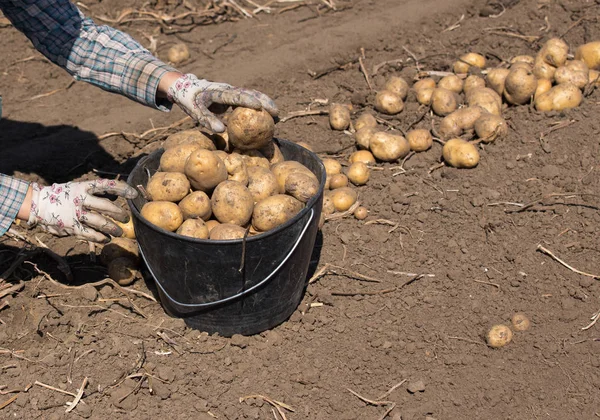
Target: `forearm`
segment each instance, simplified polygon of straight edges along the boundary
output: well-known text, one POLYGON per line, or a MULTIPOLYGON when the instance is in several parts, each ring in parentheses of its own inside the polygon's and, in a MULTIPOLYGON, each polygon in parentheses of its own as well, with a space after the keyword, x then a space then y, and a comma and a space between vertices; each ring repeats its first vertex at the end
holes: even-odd
POLYGON ((23 220, 27 220, 29 216, 29 212, 31 205, 31 190, 28 182, 15 178, 0 174, 0 235, 3 235, 9 228, 12 223, 17 217, 23 220))

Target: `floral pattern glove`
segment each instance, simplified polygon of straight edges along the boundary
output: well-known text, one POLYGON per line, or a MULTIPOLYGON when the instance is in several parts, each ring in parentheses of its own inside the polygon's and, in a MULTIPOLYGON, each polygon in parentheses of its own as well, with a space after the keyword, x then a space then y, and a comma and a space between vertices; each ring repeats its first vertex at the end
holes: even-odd
POLYGON ((254 90, 234 87, 224 83, 217 83, 198 78, 192 74, 185 74, 175 81, 168 91, 168 99, 172 102, 177 103, 183 110, 187 114, 204 127, 218 133, 225 131, 225 125, 208 109, 213 105, 238 106, 255 109, 264 109, 273 116, 277 116, 278 109, 274 101, 264 94, 254 90))
POLYGON ((41 186, 36 183, 32 183, 32 201, 28 223, 29 226, 39 225, 45 230, 58 236, 65 236, 72 235, 90 241, 102 243, 106 242, 110 239, 104 235, 121 236, 122 229, 105 216, 110 217, 121 222, 127 222, 129 217, 126 211, 116 205, 108 199, 95 196, 95 194, 111 194, 120 196, 130 199, 137 197, 137 191, 124 182, 104 179, 98 179, 89 181, 71 182, 49 186, 41 186))

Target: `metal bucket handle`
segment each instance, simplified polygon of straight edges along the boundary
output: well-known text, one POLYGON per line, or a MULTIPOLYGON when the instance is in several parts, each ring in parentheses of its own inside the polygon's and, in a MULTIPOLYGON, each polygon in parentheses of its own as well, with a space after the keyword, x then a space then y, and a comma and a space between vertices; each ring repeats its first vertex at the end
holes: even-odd
POLYGON ((189 304, 183 303, 176 300, 168 294, 154 273, 140 246, 139 251, 151 275, 154 279, 157 285, 170 302, 176 306, 189 309, 180 312, 192 312, 197 309, 207 308, 213 306, 237 299, 246 295, 258 288, 262 286, 270 280, 289 259, 303 238, 311 223, 314 215, 314 209, 311 208, 310 216, 296 242, 288 253, 278 266, 274 269, 272 273, 255 285, 235 295, 216 301, 203 303, 189 304))

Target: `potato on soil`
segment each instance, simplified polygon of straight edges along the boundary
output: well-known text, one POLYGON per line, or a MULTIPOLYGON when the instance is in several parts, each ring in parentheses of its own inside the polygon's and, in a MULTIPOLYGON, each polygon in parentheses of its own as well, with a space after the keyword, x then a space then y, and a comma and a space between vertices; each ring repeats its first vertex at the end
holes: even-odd
POLYGON ((431 98, 431 106, 434 113, 439 116, 445 116, 451 113, 457 109, 458 105, 457 94, 454 92, 447 89, 437 88, 433 90, 431 98))
POLYGON ((375 98, 375 109, 380 112, 390 115, 394 115, 400 113, 404 108, 404 103, 401 97, 397 94, 393 92, 387 90, 383 90, 378 92, 375 98))
POLYGON ((517 62, 513 64, 512 64, 509 69, 510 71, 518 69, 521 69, 526 70, 531 72, 533 71, 533 67, 531 64, 524 62, 517 62))
POLYGON ((449 75, 443 77, 438 83, 438 88, 446 89, 456 93, 461 93, 463 89, 464 84, 463 80, 459 77, 455 75, 449 75))
POLYGON ((146 203, 142 208, 141 214, 146 220, 156 226, 171 232, 175 231, 183 223, 183 215, 178 205, 172 202, 166 201, 154 201, 146 203))
POLYGON ((202 191, 193 191, 178 203, 179 208, 181 209, 184 220, 191 219, 201 219, 205 221, 209 220, 212 214, 211 203, 210 199, 206 193, 202 191))
POLYGON ((192 152, 185 165, 185 174, 188 178, 192 187, 197 190, 206 191, 212 190, 221 182, 226 180, 228 176, 227 170, 223 161, 218 155, 210 151, 203 149, 199 149, 192 152))
POLYGON ((179 64, 189 59, 190 57, 190 53, 188 48, 186 44, 182 43, 178 43, 169 48, 167 55, 168 61, 174 64, 179 64))
POLYGON ((367 127, 368 128, 376 128, 377 126, 377 122, 374 116, 369 113, 365 112, 358 117, 358 118, 354 125, 354 128, 357 132, 363 128, 367 127))
POLYGON ((389 161, 387 162, 395 161, 406 156, 410 151, 410 146, 407 140, 402 135, 393 134, 390 132, 378 132, 373 135, 370 142, 370 149, 373 155, 378 159, 382 161, 389 161))
POLYGON ((516 63, 526 63, 533 66, 535 59, 533 56, 527 55, 518 55, 520 56, 516 56, 510 60, 510 64, 512 65, 516 63))
POLYGON ((319 190, 319 183, 315 177, 302 172, 293 172, 288 175, 285 182, 285 192, 303 203, 308 202, 311 198, 317 194, 319 190))
POLYGON ((328 215, 332 214, 335 212, 335 208, 333 202, 331 194, 325 194, 323 198, 323 203, 322 210, 323 214, 328 215))
POLYGON ((266 146, 260 149, 260 151, 265 157, 271 165, 278 163, 283 162, 285 159, 279 147, 274 141, 270 141, 266 146))
POLYGON ((198 144, 201 148, 209 150, 216 150, 216 146, 212 140, 204 134, 196 129, 190 129, 188 130, 184 130, 170 135, 164 142, 162 146, 166 151, 176 146, 184 144, 198 144))
POLYGON ((307 143, 305 142, 297 142, 296 144, 312 152, 314 152, 313 148, 307 143))
POLYGON ((489 143, 501 138, 507 137, 508 131, 508 126, 505 120, 501 116, 485 113, 475 122, 474 128, 479 139, 484 143, 489 143))
POLYGON ((459 138, 455 138, 447 141, 444 145, 442 151, 444 161, 449 165, 456 168, 472 168, 478 165, 479 159, 479 154, 476 147, 471 143, 459 138))
POLYGON ((556 68, 564 65, 567 59, 569 48, 566 42, 559 38, 552 38, 546 42, 539 52, 537 57, 541 59, 546 63, 556 68))
POLYGON ((332 103, 329 108, 329 122, 332 129, 341 131, 345 130, 349 127, 351 119, 350 118, 350 111, 347 106, 342 104, 332 103))
POLYGON ((600 41, 595 41, 579 46, 576 50, 575 55, 575 59, 583 61, 587 66, 591 70, 600 70, 600 41))
POLYGON ((480 69, 485 68, 486 64, 486 60, 483 55, 471 52, 463 55, 454 63, 453 69, 455 73, 460 74, 464 74, 469 72, 470 67, 476 67, 480 69))
POLYGON ((501 115, 502 111, 502 97, 493 90, 489 88, 481 88, 472 90, 466 95, 466 99, 469 106, 472 107, 478 106, 482 108, 488 112, 495 115, 501 115))
POLYGON ((354 185, 359 186, 364 185, 368 182, 370 175, 370 170, 366 164, 362 162, 356 162, 351 164, 347 171, 347 177, 354 185))
POLYGON ((206 220, 205 224, 208 230, 210 236, 210 234, 214 227, 221 225, 221 224, 219 221, 212 219, 207 221, 206 220))
POLYGON ((470 90, 478 88, 482 88, 486 87, 486 83, 484 79, 482 77, 475 75, 470 75, 465 79, 463 89, 466 95, 470 90))
POLYGON ((375 159, 373 155, 370 151, 366 150, 359 150, 357 151, 352 153, 350 157, 349 156, 349 161, 351 164, 355 162, 362 162, 368 165, 371 165, 376 163, 375 159))
POLYGON ((599 85, 600 83, 600 72, 595 70, 589 70, 589 74, 588 83, 591 85, 599 85))
POLYGON ((419 104, 428 106, 431 105, 432 97, 435 88, 423 88, 415 92, 417 92, 417 100, 419 104))
POLYGON ((518 68, 510 71, 505 80, 504 96, 508 102, 514 105, 522 105, 530 102, 535 93, 537 86, 537 80, 533 73, 529 70, 524 68, 518 68))
MULTIPOLYGON (((279 192, 284 195, 285 191, 285 183, 288 176, 292 173, 296 172, 300 172, 304 173, 313 178, 318 182, 318 180, 314 174, 307 167, 296 161, 285 161, 275 165, 271 169, 272 172, 276 177, 279 188, 279 192)), ((330 159, 332 161, 339 164, 336 160, 330 159)), ((340 170, 341 172, 341 165, 340 170)))
POLYGON ((399 95, 403 101, 405 100, 408 94, 409 88, 408 84, 405 79, 399 76, 391 76, 385 83, 384 89, 395 93, 399 95))
POLYGON ((215 217, 218 221, 224 224, 233 224, 241 226, 245 225, 251 220, 254 204, 254 200, 249 190, 241 183, 234 181, 223 181, 215 189, 211 198, 212 210, 215 217))
POLYGON ((133 283, 138 273, 137 269, 139 264, 136 260, 126 257, 121 257, 113 260, 109 263, 107 267, 108 277, 115 281, 122 286, 127 286, 133 283))
POLYGON ((279 193, 279 187, 277 179, 273 173, 267 169, 257 166, 249 166, 248 169, 249 182, 247 187, 251 194, 255 203, 268 197, 279 193))
POLYGON ((504 346, 508 344, 512 339, 513 334, 509 327, 504 325, 494 325, 488 332, 486 336, 487 345, 493 348, 499 348, 504 346))
POLYGON ((115 237, 107 244, 102 249, 100 255, 100 260, 103 264, 108 265, 113 260, 124 257, 139 260, 139 249, 136 241, 121 237, 115 237))
POLYGON ((365 207, 361 206, 358 206, 354 212, 354 217, 358 220, 365 220, 368 215, 368 211, 365 207))
POLYGON ((370 146, 370 140, 373 135, 377 132, 377 129, 373 127, 364 127, 356 131, 355 136, 356 143, 359 148, 368 150, 370 146))
POLYGON ((332 175, 329 179, 329 188, 332 190, 348 186, 349 179, 347 178, 349 177, 344 174, 334 174, 336 175, 332 175))
POLYGON ((344 187, 332 191, 331 197, 334 207, 337 212, 342 212, 347 210, 354 205, 358 198, 357 192, 352 188, 348 187, 344 187))
POLYGON ((486 80, 488 87, 494 90, 498 95, 502 95, 504 91, 504 87, 506 78, 510 72, 510 69, 500 68, 489 69, 486 80))
POLYGON ((341 173, 342 171, 342 167, 340 163, 336 160, 331 158, 323 158, 322 161, 328 176, 341 173))
POLYGON ((511 323, 514 330, 517 331, 525 331, 529 329, 530 325, 530 321, 528 317, 523 313, 515 313, 511 319, 511 323))
POLYGON ((264 232, 272 229, 286 222, 291 219, 303 209, 304 204, 295 198, 291 196, 283 194, 279 194, 267 198, 259 202, 255 205, 252 217, 252 225, 257 231, 264 232))
POLYGON ((235 148, 243 150, 248 150, 259 149, 265 146, 273 139, 274 131, 274 121, 271 115, 267 111, 263 110, 259 111, 242 107, 237 107, 231 114, 228 121, 227 130, 230 144, 235 148))
POLYGON ((432 135, 429 130, 423 129, 415 129, 408 132, 406 136, 409 146, 412 151, 418 152, 422 152, 427 150, 431 148, 433 143, 432 135))
POLYGON ((218 224, 211 229, 209 239, 214 240, 228 240, 243 239, 246 232, 246 229, 240 226, 233 224, 218 224))
POLYGON ((547 63, 542 59, 538 56, 536 59, 533 69, 533 74, 539 79, 543 79, 552 80, 554 79, 554 75, 556 71, 556 67, 553 66, 547 63))
POLYGON ((163 172, 175 172, 184 173, 185 164, 192 152, 201 146, 197 143, 187 143, 178 145, 166 150, 161 156, 159 170, 163 172))
POLYGON ((554 75, 554 79, 557 84, 571 83, 581 89, 582 89, 589 83, 589 70, 587 66, 583 61, 577 60, 567 61, 566 65, 558 68, 554 75))
POLYGON ((209 235, 209 231, 204 220, 200 219, 186 219, 182 224, 177 230, 176 233, 180 235, 200 239, 208 239, 209 235))
POLYGON ((430 78, 424 78, 414 83, 413 88, 413 90, 417 91, 417 92, 422 89, 433 89, 436 87, 436 83, 434 79, 430 78))
POLYGON ((574 85, 566 83, 564 84, 556 85, 547 92, 542 94, 535 98, 535 106, 538 111, 546 112, 553 111, 561 111, 565 109, 573 108, 579 106, 583 99, 582 91, 574 85))
POLYGON ((190 191, 190 183, 184 173, 176 172, 157 172, 151 177, 146 186, 146 190, 148 194, 153 201, 168 201, 177 202, 184 198, 190 191))
POLYGON ((553 86, 551 81, 547 79, 538 79, 537 81, 537 85, 536 90, 534 95, 534 99, 541 95, 542 94, 548 92, 552 87, 553 86))
POLYGON ((236 153, 228 154, 223 160, 228 174, 228 180, 232 181, 236 181, 246 186, 248 185, 249 178, 248 176, 247 167, 245 162, 241 155, 236 153))
POLYGON ((460 136, 464 130, 468 130, 473 128, 476 120, 485 112, 480 106, 476 106, 472 107, 467 107, 459 109, 446 116, 441 122, 438 131, 442 139, 448 139, 454 137, 460 136))

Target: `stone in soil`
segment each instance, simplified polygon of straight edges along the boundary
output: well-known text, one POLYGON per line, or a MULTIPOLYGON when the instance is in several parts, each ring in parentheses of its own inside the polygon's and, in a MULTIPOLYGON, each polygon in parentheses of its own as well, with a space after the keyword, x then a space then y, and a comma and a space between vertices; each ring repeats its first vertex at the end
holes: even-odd
POLYGON ((424 381, 420 380, 416 380, 418 381, 413 381, 409 383, 407 389, 409 392, 413 394, 419 392, 424 392, 425 390, 425 385, 424 381))

